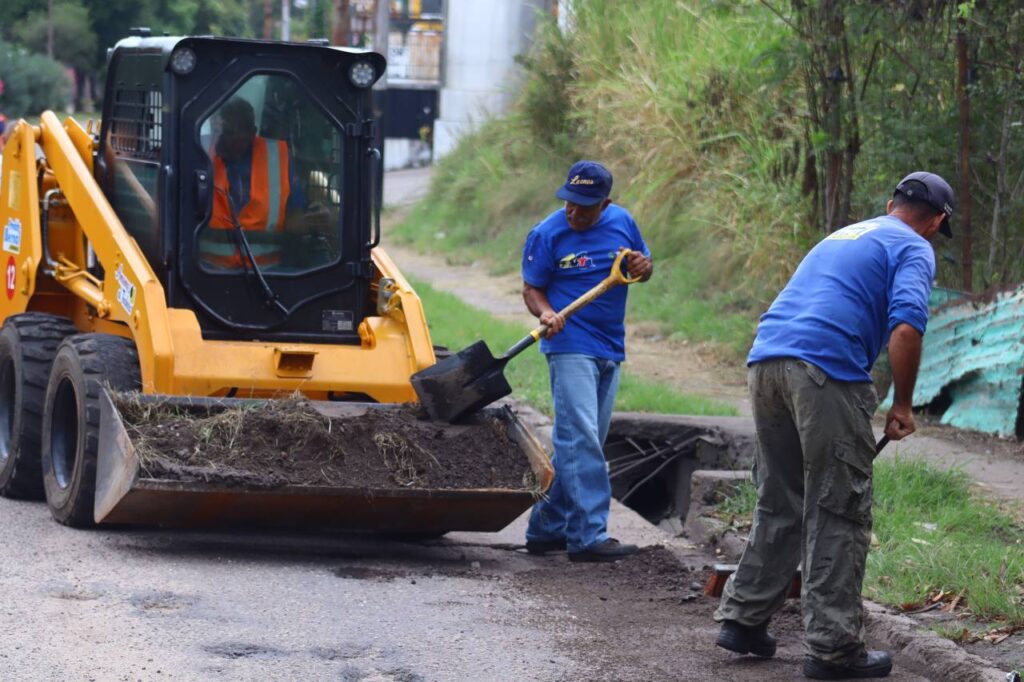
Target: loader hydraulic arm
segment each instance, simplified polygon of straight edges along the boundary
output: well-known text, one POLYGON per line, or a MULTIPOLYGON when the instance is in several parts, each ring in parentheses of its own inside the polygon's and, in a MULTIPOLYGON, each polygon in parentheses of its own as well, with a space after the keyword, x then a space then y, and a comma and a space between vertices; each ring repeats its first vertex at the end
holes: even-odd
POLYGON ((55 253, 55 279, 93 307, 99 317, 125 324, 137 346, 144 390, 152 391, 155 385, 168 385, 173 375, 173 344, 163 289, 135 241, 127 232, 91 172, 91 140, 85 130, 70 116, 62 126, 54 112, 44 112, 35 134, 59 188, 71 210, 79 227, 91 245, 103 269, 104 277, 101 281, 89 273, 84 262, 76 262, 74 254, 55 253))

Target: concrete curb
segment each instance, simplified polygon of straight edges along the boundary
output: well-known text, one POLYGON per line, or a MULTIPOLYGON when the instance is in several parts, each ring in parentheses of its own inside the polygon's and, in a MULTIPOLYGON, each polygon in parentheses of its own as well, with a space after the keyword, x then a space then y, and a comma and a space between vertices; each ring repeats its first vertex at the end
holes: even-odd
POLYGON ((955 680, 959 682, 1006 682, 1008 673, 992 667, 988 661, 964 650, 953 642, 942 638, 934 632, 924 630, 911 618, 893 612, 878 604, 864 600, 866 614, 865 623, 866 639, 871 645, 889 650, 898 665, 933 680, 955 680))

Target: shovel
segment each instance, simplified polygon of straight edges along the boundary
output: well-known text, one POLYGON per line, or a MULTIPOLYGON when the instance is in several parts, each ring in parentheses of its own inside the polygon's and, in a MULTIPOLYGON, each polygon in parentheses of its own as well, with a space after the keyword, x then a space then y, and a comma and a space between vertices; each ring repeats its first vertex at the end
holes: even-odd
MULTIPOLYGON (((411 383, 430 419, 454 422, 511 393, 511 387, 502 372, 508 361, 538 341, 548 330, 547 325, 540 325, 498 357, 494 357, 486 343, 481 340, 430 367, 411 376, 411 383)), ((622 261, 631 251, 623 248, 616 256, 609 275, 598 284, 558 312, 563 318, 568 318, 614 286, 631 284, 640 278, 631 278, 621 270, 622 261)))

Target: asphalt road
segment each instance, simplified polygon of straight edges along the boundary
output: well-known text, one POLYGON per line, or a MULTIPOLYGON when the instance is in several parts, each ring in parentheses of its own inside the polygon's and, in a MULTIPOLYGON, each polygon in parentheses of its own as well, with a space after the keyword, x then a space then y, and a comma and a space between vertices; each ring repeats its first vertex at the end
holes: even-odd
MULTIPOLYGON (((788 680, 798 678, 801 654, 798 618, 792 614, 779 620, 780 653, 776 660, 759 662, 714 648, 713 602, 693 590, 700 575, 647 568, 651 554, 614 566, 568 564, 564 555, 535 559, 509 545, 522 537, 522 519, 501 534, 454 534, 433 543, 404 543, 381 538, 179 532, 139 529, 72 530, 52 522, 44 504, 0 499, 0 542, 3 571, 0 592, 0 680, 322 680, 414 682, 440 680, 788 680)), ((647 543, 659 533, 616 504, 611 529, 621 537, 647 543)), ((899 672, 892 680, 923 679, 899 672)))
POLYGON ((4 547, 0 590, 0 678, 7 680, 331 680, 554 679, 576 667, 538 627, 517 625, 514 611, 533 608, 530 598, 502 587, 495 574, 508 575, 516 563, 530 560, 509 551, 459 546, 429 547, 361 538, 163 532, 154 530, 73 530, 53 523, 44 504, 0 499, 0 547, 4 547))

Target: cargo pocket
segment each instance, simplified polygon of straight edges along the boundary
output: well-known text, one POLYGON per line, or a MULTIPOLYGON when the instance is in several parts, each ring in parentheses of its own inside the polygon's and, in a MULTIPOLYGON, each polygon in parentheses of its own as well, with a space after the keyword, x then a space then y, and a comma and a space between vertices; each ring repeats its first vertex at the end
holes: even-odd
POLYGON ((854 389, 852 393, 855 406, 870 420, 877 411, 879 403, 879 399, 872 383, 866 383, 861 385, 854 385, 854 389))
POLYGON ((818 506, 859 525, 867 525, 871 523, 872 486, 870 463, 866 465, 860 462, 854 446, 845 440, 836 443, 829 469, 824 475, 822 487, 818 500, 818 506))

